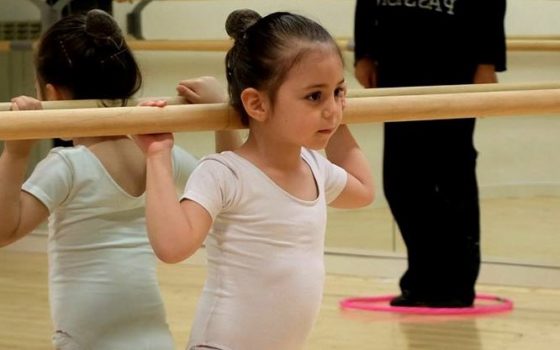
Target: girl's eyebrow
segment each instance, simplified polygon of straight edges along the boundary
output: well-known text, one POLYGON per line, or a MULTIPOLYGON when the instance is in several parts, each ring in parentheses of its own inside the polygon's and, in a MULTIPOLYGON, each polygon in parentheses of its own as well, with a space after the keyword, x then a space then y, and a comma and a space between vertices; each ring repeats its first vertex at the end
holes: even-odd
MULTIPOLYGON (((311 85, 306 87, 306 89, 309 89, 320 88, 328 85, 326 84, 314 84, 316 85, 311 85)), ((341 85, 345 83, 345 79, 343 77, 342 80, 337 83, 336 85, 341 85)))

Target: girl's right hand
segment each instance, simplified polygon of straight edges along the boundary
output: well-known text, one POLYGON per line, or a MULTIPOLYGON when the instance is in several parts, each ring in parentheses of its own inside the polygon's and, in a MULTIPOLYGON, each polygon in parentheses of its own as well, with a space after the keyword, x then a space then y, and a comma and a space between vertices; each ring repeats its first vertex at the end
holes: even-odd
MULTIPOLYGON (((162 152, 169 152, 173 146, 174 142, 174 138, 172 133, 159 133, 155 134, 150 134, 132 135, 133 140, 134 140, 145 155, 148 156, 156 154, 162 152)), ((167 102, 164 100, 149 100, 141 103, 137 106, 158 107, 162 108, 166 106, 167 102)))
POLYGON ((142 151, 147 157, 159 154, 169 153, 172 148, 174 143, 174 138, 172 133, 160 133, 158 134, 146 134, 132 135, 133 140, 134 140, 142 151))
MULTIPOLYGON (((35 144, 36 140, 15 140, 11 141, 5 141, 5 150, 11 154, 25 157, 29 155, 32 147, 35 144)), ((31 97, 27 96, 20 96, 11 99, 11 105, 10 109, 13 111, 34 110, 41 110, 42 108, 41 101, 31 97)))

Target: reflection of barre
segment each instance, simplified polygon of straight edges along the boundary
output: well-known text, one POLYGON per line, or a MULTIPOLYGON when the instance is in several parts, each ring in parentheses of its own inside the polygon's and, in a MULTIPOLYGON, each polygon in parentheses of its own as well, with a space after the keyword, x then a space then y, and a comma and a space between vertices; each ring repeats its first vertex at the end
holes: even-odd
MULTIPOLYGON (((129 40, 128 43, 131 49, 139 51, 226 51, 232 46, 232 41, 228 39, 224 40, 129 40)), ((560 40, 545 39, 537 40, 527 40, 519 39, 517 40, 507 40, 506 44, 509 51, 560 51, 560 40)), ((335 39, 340 48, 345 51, 353 51, 354 45, 352 39, 335 39)))
MULTIPOLYGON (((199 40, 163 40, 127 40, 128 45, 132 50, 139 51, 191 51, 214 52, 225 52, 231 48, 233 41, 229 39, 199 40)), ((0 52, 21 51, 28 51, 32 50, 36 42, 25 40, 15 40, 11 41, 0 41, 0 52)), ((348 40, 340 39, 336 41, 342 50, 348 50, 348 40)))
MULTIPOLYGON (((233 43, 233 41, 229 39, 219 40, 218 38, 214 40, 128 40, 127 43, 132 50, 141 51, 205 51, 224 52, 230 49, 233 43)), ((336 42, 342 50, 349 50, 353 49, 353 45, 349 39, 337 39, 336 42)))
POLYGON ((225 52, 232 46, 233 42, 230 40, 127 40, 128 45, 132 50, 139 51, 195 51, 218 52, 225 52))
MULTIPOLYGON (((108 107, 115 107, 120 106, 121 100, 112 101, 112 100, 107 101, 93 100, 60 100, 58 101, 43 101, 41 102, 43 110, 66 109, 97 108, 108 107)), ((176 105, 186 103, 182 97, 145 97, 147 98, 129 99, 126 104, 128 106, 135 106, 143 101, 158 100, 162 99, 166 100, 168 105, 176 105)), ((0 103, 0 112, 5 111, 10 111, 11 107, 11 102, 0 103)))
MULTIPOLYGON (((139 51, 192 51, 215 52, 225 52, 231 47, 232 41, 228 39, 216 39, 214 40, 129 40, 127 41, 132 50, 139 51)), ((507 40, 507 49, 510 51, 560 51, 560 40, 547 40, 543 39, 539 40, 524 40, 519 39, 515 40, 507 40)), ((0 41, 0 52, 31 50, 35 42, 27 41, 0 41)), ((340 48, 345 51, 353 51, 353 42, 349 39, 337 39, 336 41, 340 48)))
MULTIPOLYGON (((90 109, 13 111, 0 112, 0 140, 112 135, 183 131, 204 131, 242 128, 238 114, 226 104, 200 104, 198 105, 174 105, 163 108, 151 107, 123 107, 90 109)), ((444 119, 460 118, 464 117, 505 116, 560 113, 560 89, 549 89, 545 90, 527 90, 415 95, 349 98, 344 115, 344 123, 365 123, 389 121, 444 119)))
POLYGON ((506 46, 508 51, 546 51, 544 52, 553 51, 560 51, 560 40, 506 40, 506 46))
POLYGON ((560 89, 560 83, 556 82, 542 82, 540 83, 511 83, 507 84, 503 83, 489 84, 446 85, 434 86, 399 87, 393 88, 358 89, 352 89, 348 90, 348 97, 364 97, 387 96, 417 95, 434 94, 461 93, 482 92, 503 91, 526 90, 535 90, 560 89))
MULTIPOLYGON (((347 94, 348 98, 361 97, 392 96, 436 94, 479 92, 526 90, 560 89, 560 83, 548 82, 543 83, 491 84, 444 85, 438 86, 426 86, 410 87, 388 88, 364 89, 350 89, 347 94)), ((99 100, 68 100, 66 101, 42 101, 42 109, 69 109, 88 108, 109 107, 118 106, 121 101, 116 101, 114 106, 107 101, 104 106, 99 100)), ((168 105, 182 104, 186 102, 180 97, 147 97, 136 99, 129 99, 126 106, 134 106, 143 101, 155 100, 162 99, 166 100, 168 105)), ((0 103, 0 111, 9 111, 11 107, 11 102, 0 103)))
POLYGON ((509 35, 508 34, 507 39, 512 40, 530 40, 528 41, 537 40, 560 40, 560 36, 558 35, 509 35))

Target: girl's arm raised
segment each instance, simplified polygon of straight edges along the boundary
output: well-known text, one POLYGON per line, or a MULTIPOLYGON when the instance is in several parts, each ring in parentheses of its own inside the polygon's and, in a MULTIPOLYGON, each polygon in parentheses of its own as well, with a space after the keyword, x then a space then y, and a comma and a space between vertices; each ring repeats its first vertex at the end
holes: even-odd
POLYGON ((203 207, 194 202, 187 200, 180 203, 177 198, 173 176, 171 149, 173 145, 173 134, 155 134, 153 135, 138 135, 133 137, 146 155, 147 176, 146 181, 146 216, 149 240, 156 255, 163 261, 167 263, 174 263, 182 261, 193 254, 202 244, 212 224, 211 216, 203 207))
POLYGON ((348 174, 348 178, 347 183, 344 189, 334 201, 329 204, 333 207, 342 208, 354 208, 366 206, 372 202, 374 198, 374 187, 370 167, 365 156, 346 125, 340 125, 338 129, 332 137, 325 150, 328 159, 333 163, 345 169, 348 174))
MULTIPOLYGON (((33 196, 21 190, 21 187, 24 181, 30 152, 34 142, 30 140, 24 140, 20 141, 6 141, 0 160, 0 246, 5 246, 19 239, 27 234, 37 227, 41 222, 48 218, 49 213, 47 208, 37 199, 33 196)), ((21 96, 16 98, 12 99, 12 110, 16 110, 41 109, 41 103, 32 97, 21 96)))

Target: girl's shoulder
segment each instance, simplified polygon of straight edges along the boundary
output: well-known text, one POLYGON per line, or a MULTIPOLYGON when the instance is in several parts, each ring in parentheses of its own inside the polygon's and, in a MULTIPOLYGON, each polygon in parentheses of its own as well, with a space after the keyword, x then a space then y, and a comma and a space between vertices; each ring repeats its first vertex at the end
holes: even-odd
POLYGON ((202 176, 214 178, 230 179, 227 181, 236 181, 235 179, 242 178, 241 174, 252 172, 254 167, 251 163, 235 153, 231 151, 224 151, 224 152, 207 155, 201 159, 195 171, 198 174, 206 174, 202 176))
POLYGON ((220 166, 220 165, 224 167, 233 169, 237 168, 242 164, 244 159, 232 151, 223 151, 225 152, 210 154, 205 156, 200 160, 200 164, 214 164, 214 166, 220 166))
POLYGON ((47 158, 58 157, 68 162, 77 162, 92 158, 91 157, 91 152, 85 146, 79 145, 78 146, 64 147, 56 147, 51 149, 47 154, 47 158))
POLYGON ((324 168, 325 166, 329 166, 333 164, 322 154, 322 153, 318 151, 305 148, 302 148, 301 156, 308 164, 317 166, 319 168, 324 168))

